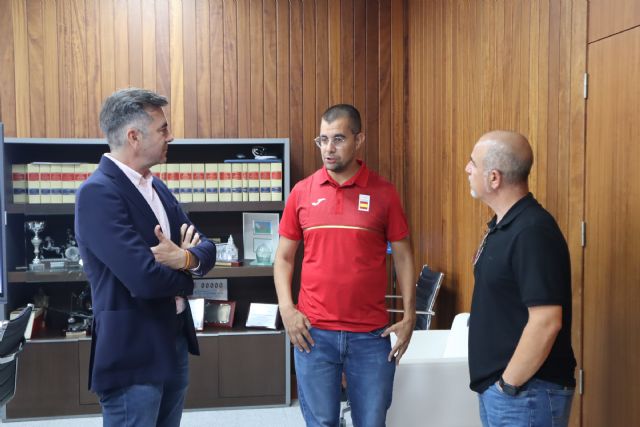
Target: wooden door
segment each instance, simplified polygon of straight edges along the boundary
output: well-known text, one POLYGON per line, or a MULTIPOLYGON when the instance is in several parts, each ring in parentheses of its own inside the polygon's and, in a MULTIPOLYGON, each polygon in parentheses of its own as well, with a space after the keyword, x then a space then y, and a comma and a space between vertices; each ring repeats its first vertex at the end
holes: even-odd
POLYGON ((589 44, 588 52, 589 90, 587 104, 585 215, 587 226, 584 273, 584 322, 583 361, 584 371, 583 426, 640 426, 640 380, 640 227, 640 26, 589 44))

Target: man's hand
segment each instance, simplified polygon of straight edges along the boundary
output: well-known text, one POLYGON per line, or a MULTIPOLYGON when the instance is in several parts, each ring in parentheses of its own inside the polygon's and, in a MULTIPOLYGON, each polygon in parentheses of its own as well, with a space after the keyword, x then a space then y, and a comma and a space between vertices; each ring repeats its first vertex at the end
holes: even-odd
POLYGON ((397 339, 395 344, 388 356, 388 361, 391 362, 394 356, 397 365, 401 358, 406 351, 410 341, 415 325, 416 320, 415 317, 405 317, 401 321, 392 325, 383 332, 382 336, 385 337, 391 334, 392 332, 396 334, 397 339))
POLYGON ((195 228, 194 225, 188 225, 185 223, 180 227, 181 239, 181 248, 186 249, 197 246, 200 242, 200 237, 199 233, 195 232, 195 228))
MULTIPOLYGON (((185 266, 186 258, 186 250, 179 247, 169 239, 165 237, 159 225, 155 225, 154 232, 159 241, 158 245, 150 248, 154 256, 156 261, 166 266, 175 270, 180 270, 185 266)), ((184 224, 181 228, 181 236, 182 234, 182 229, 186 228, 184 224)), ((183 246, 185 243, 185 239, 183 239, 183 246)), ((191 241, 192 237, 188 240, 191 241)))
POLYGON ((284 309, 280 309, 281 316, 286 330, 290 338, 291 343, 300 351, 306 351, 308 354, 311 350, 311 347, 315 345, 309 331, 311 324, 307 317, 295 308, 294 306, 284 309))

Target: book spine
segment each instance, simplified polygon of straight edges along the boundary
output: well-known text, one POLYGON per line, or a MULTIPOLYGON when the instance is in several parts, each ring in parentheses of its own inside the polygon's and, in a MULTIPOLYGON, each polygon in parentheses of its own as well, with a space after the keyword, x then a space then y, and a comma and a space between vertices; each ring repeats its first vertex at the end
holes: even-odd
POLYGON ((51 165, 51 203, 62 203, 63 198, 62 177, 62 165, 58 163, 51 165))
POLYGON ((260 177, 260 201, 271 201, 271 168, 270 163, 259 163, 260 177))
POLYGON ((249 195, 248 174, 248 163, 242 163, 242 201, 245 202, 249 201, 249 195))
POLYGON ((166 182, 169 189, 173 194, 176 199, 180 200, 180 169, 179 164, 167 164, 167 180, 166 182))
POLYGON ((193 193, 193 202, 206 202, 205 189, 205 165, 198 163, 191 165, 192 171, 193 193))
POLYGON ((75 203, 75 197, 74 168, 74 164, 62 164, 62 203, 75 203))
POLYGON ((27 199, 29 204, 36 204, 41 203, 40 188, 40 169, 39 165, 33 163, 27 164, 27 179, 28 195, 27 199))
POLYGON ((84 164, 78 164, 74 165, 74 189, 77 195, 77 192, 82 183, 85 179, 85 171, 86 165, 84 164))
POLYGON ((219 184, 218 169, 218 165, 214 163, 206 163, 205 166, 205 202, 218 202, 219 200, 218 192, 219 184))
POLYGON ((271 201, 282 201, 283 199, 282 169, 282 163, 278 162, 274 162, 270 164, 271 166, 271 201))
POLYGON ((248 163, 248 177, 249 197, 248 201, 260 201, 260 176, 259 163, 248 163))
POLYGON ((243 168, 242 163, 231 163, 231 174, 232 176, 231 181, 232 201, 237 202, 242 201, 242 170, 243 168))
POLYGON ((52 197, 51 192, 52 188, 51 181, 51 170, 52 166, 49 164, 40 164, 40 203, 52 203, 52 197))
POLYGON ((218 163, 219 185, 219 202, 228 202, 232 201, 231 178, 232 178, 231 171, 231 163, 218 163))
POLYGON ((180 196, 179 201, 183 203, 189 203, 193 201, 193 190, 192 175, 191 164, 180 163, 179 166, 179 180, 180 196))
POLYGON ((13 199, 13 203, 27 203, 27 166, 24 164, 12 164, 12 179, 13 199))

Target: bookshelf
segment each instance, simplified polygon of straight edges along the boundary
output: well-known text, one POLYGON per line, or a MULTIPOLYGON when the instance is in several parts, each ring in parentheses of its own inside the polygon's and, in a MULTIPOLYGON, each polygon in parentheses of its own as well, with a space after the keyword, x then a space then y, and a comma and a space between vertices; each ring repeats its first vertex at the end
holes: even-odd
MULTIPOLYGON (((233 328, 208 329, 198 334, 202 355, 190 359, 190 386, 185 408, 208 408, 236 406, 283 405, 290 403, 290 356, 288 340, 283 330, 263 330, 244 328, 250 302, 276 303, 272 266, 256 266, 244 265, 240 267, 214 267, 205 278, 227 278, 229 299, 237 302, 233 328)), ((52 236, 57 243, 62 232, 73 227, 74 203, 17 203, 13 200, 12 165, 40 162, 61 163, 98 163, 101 155, 109 149, 104 139, 22 138, 0 138, 0 207, 4 219, 0 234, 2 245, 2 300, 5 316, 12 310, 32 301, 35 294, 42 289, 49 298, 49 305, 61 311, 71 308, 70 300, 87 286, 86 277, 81 270, 35 272, 27 269, 28 261, 33 258, 33 248, 29 241, 34 234, 25 231, 25 221, 44 220, 46 224, 39 237, 52 236)), ((101 412, 97 397, 86 389, 91 340, 87 337, 66 338, 58 330, 45 330, 30 340, 21 356, 16 396, 6 407, 6 419, 76 415, 101 412), (56 392, 52 394, 50 386, 56 384, 56 392)), ((281 213, 290 187, 289 139, 184 139, 173 141, 169 147, 168 162, 172 164, 220 163, 239 154, 252 158, 251 148, 261 146, 282 161, 282 200, 269 201, 184 202, 183 207, 194 223, 209 237, 220 238, 224 241, 232 235, 242 255, 242 212, 281 213)))

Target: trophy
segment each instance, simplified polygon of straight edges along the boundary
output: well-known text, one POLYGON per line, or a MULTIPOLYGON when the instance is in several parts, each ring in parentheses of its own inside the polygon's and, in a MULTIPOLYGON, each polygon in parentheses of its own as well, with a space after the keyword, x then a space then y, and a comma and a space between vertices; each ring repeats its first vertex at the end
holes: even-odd
POLYGON ((44 229, 45 221, 28 221, 26 224, 29 230, 33 232, 35 236, 30 240, 34 248, 34 258, 30 265, 29 264, 29 269, 33 271, 44 271, 44 265, 40 258, 40 244, 42 243, 42 239, 39 238, 39 232, 44 229))

